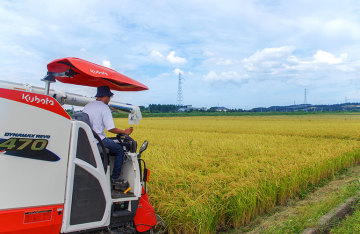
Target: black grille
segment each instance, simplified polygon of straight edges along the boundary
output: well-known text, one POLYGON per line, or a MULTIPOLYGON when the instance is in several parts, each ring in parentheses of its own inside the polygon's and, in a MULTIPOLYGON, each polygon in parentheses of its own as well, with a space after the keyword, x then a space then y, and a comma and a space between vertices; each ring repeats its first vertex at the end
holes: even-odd
POLYGON ((84 129, 83 128, 79 128, 78 134, 78 138, 77 149, 76 157, 90 164, 96 168, 97 167, 93 152, 91 148, 90 143, 88 139, 88 137, 84 129))
POLYGON ((79 224, 92 222, 101 221, 104 215, 106 203, 105 197, 103 193, 102 189, 98 180, 85 170, 78 166, 75 166, 74 184, 73 191, 70 220, 70 225, 74 225, 79 224))

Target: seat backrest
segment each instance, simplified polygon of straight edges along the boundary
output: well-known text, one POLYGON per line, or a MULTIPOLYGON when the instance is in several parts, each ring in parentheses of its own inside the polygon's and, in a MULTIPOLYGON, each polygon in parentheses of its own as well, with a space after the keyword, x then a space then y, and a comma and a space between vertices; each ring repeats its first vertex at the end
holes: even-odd
MULTIPOLYGON (((101 139, 96 132, 92 129, 91 129, 93 133, 94 137, 98 142, 100 144, 100 148, 98 144, 98 146, 99 152, 102 158, 105 173, 107 172, 107 168, 109 164, 109 151, 104 145, 101 139), (105 152, 107 153, 104 153, 105 152)), ((70 117, 73 119, 84 122, 91 128, 90 124, 90 120, 88 114, 84 112, 76 112, 70 117)))
POLYGON ((85 122, 87 124, 90 126, 90 120, 88 114, 84 112, 78 112, 74 113, 71 117, 73 119, 74 119, 85 122))

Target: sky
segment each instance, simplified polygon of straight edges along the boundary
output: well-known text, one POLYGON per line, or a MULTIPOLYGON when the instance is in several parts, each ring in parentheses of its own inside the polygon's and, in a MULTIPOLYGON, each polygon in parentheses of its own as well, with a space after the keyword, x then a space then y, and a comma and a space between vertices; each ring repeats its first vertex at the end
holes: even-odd
MULTIPOLYGON (((246 109, 258 107, 280 106, 304 103, 304 94, 307 89, 307 104, 325 104, 344 103, 346 98, 348 102, 360 102, 360 2, 356 0, 335 1, 331 0, 221 0, 174 1, 154 0, 150 1, 128 0, 76 0, 19 0, 15 1, 1 0, 0 5, 0 80, 10 81, 44 87, 42 80, 47 71, 46 65, 53 60, 66 57, 76 57, 111 68, 147 86, 150 90, 138 92, 116 92, 113 100, 145 106, 152 104, 176 104, 178 95, 179 72, 182 74, 182 88, 183 104, 208 108, 216 106, 246 109)), ((96 88, 57 83, 50 84, 52 89, 65 91, 94 97, 96 88)))

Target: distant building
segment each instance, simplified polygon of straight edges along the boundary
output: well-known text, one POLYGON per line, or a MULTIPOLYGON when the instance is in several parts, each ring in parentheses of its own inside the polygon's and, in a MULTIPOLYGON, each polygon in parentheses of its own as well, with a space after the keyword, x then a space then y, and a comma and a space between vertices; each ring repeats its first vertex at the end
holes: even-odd
POLYGON ((186 112, 190 111, 191 108, 180 108, 176 111, 181 112, 186 112))
POLYGON ((180 112, 187 112, 191 110, 196 111, 207 111, 207 108, 205 107, 194 107, 191 105, 186 105, 186 108, 184 107, 178 109, 177 111, 180 112))
POLYGON ((207 108, 205 107, 193 107, 190 109, 201 111, 207 111, 207 108))
POLYGON ((218 107, 217 106, 216 111, 222 111, 226 112, 230 109, 223 107, 218 107))

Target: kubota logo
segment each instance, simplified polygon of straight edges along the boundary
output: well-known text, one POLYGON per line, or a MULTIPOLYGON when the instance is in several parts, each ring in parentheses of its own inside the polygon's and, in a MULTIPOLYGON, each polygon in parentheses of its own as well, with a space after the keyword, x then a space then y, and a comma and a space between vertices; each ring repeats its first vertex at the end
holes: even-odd
POLYGON ((39 104, 40 103, 46 105, 54 105, 54 101, 53 100, 49 100, 46 96, 46 100, 44 97, 43 99, 39 98, 35 95, 35 96, 27 94, 23 94, 22 97, 26 102, 31 102, 29 103, 35 102, 39 104))
POLYGON ((90 69, 90 73, 91 72, 95 74, 109 75, 107 73, 102 71, 103 72, 100 72, 96 70, 97 71, 90 69))

